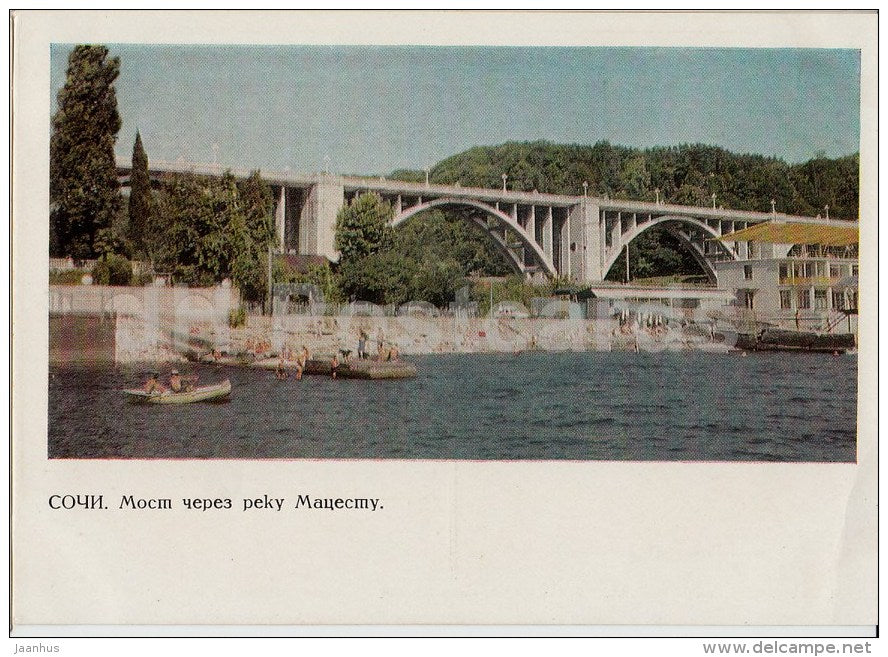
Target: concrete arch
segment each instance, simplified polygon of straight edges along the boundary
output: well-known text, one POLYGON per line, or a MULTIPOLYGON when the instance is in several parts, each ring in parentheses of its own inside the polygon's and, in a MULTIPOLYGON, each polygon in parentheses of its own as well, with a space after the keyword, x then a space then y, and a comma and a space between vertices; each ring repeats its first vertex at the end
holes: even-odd
MULTIPOLYGON (((496 250, 504 256, 517 274, 525 274, 525 265, 513 250, 510 249, 505 241, 498 233, 486 232, 492 240, 496 250)), ((482 229, 487 231, 487 226, 484 220, 473 216, 472 221, 482 229)))
MULTIPOLYGON (((620 240, 621 245, 629 243, 647 230, 657 225, 664 224, 683 224, 692 226, 701 230, 713 238, 717 238, 721 235, 706 223, 696 218, 676 215, 665 215, 637 225, 632 229, 621 235, 620 240)), ((681 232, 677 230, 669 231, 685 245, 710 278, 715 279, 716 273, 710 262, 690 240, 681 232)), ((622 253, 622 247, 607 256, 603 271, 607 274, 622 253)), ((732 259, 737 260, 738 258, 735 252, 719 242, 726 253, 730 255, 732 259)))
MULTIPOLYGON (((409 208, 393 218, 392 225, 396 227, 417 214, 433 208, 448 205, 473 207, 496 219, 505 227, 518 236, 524 247, 531 251, 535 259, 549 276, 558 276, 552 259, 547 256, 540 245, 536 243, 534 237, 530 235, 512 217, 493 207, 481 202, 469 199, 442 197, 409 208)), ((498 245, 507 252, 512 262, 517 264, 519 271, 524 271, 524 266, 497 235, 491 233, 498 245)), ((483 222, 475 222, 483 227, 483 222)))

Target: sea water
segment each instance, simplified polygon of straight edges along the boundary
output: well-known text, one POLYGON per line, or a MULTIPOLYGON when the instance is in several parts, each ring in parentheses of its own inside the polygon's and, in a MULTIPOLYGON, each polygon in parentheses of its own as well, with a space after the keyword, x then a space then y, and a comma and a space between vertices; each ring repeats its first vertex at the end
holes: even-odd
POLYGON ((391 381, 334 380, 323 375, 278 381, 270 370, 201 365, 178 368, 198 376, 207 385, 229 377, 234 389, 228 402, 178 405, 139 405, 128 403, 121 389, 140 386, 152 365, 99 368, 50 368, 48 450, 50 458, 229 459, 388 459, 852 462, 856 460, 857 356, 851 355, 752 353, 747 356, 694 353, 527 353, 517 354, 460 354, 409 357, 418 367, 417 379, 391 381))

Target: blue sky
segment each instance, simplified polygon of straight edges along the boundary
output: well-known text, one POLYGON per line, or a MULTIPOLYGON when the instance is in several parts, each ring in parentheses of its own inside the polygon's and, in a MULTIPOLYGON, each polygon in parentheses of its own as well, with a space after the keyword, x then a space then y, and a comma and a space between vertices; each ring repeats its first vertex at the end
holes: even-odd
MULTIPOLYGON (((225 166, 310 171, 330 170, 338 173, 385 174, 399 168, 423 168, 473 146, 542 139, 560 143, 592 144, 600 140, 632 147, 663 146, 698 142, 801 162, 822 151, 832 158, 859 151, 859 52, 852 50, 818 49, 584 48, 529 47, 169 46, 107 44, 122 63, 116 94, 123 123, 116 150, 129 157, 137 128, 151 160, 217 161, 225 166)), ((56 111, 55 94, 63 84, 70 45, 51 46, 52 113, 56 111)))

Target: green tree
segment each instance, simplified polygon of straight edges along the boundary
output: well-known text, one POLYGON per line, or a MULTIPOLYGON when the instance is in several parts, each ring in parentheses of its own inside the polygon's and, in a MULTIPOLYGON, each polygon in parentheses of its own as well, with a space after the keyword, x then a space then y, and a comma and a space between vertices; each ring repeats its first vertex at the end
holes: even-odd
POLYGON ((269 255, 268 251, 274 240, 273 207, 273 195, 270 186, 262 179, 259 171, 253 171, 247 179, 238 183, 239 209, 243 214, 245 225, 245 232, 240 240, 239 249, 232 268, 232 278, 246 300, 259 301, 267 298, 268 286, 267 259, 269 255))
POLYGON ((333 271, 328 261, 321 264, 308 266, 307 271, 299 272, 292 269, 287 265, 285 260, 279 258, 274 261, 273 270, 273 280, 277 283, 286 283, 309 284, 317 286, 324 296, 324 300, 329 303, 344 302, 345 298, 341 289, 339 277, 333 271))
POLYGON ((146 235, 151 225, 151 217, 153 209, 153 200, 148 168, 148 159, 139 133, 137 130, 132 157, 132 166, 130 180, 130 193, 128 205, 129 215, 129 226, 128 233, 136 252, 144 252, 146 248, 146 235))
POLYGON ((220 180, 189 175, 171 175, 163 181, 158 224, 164 224, 167 238, 161 245, 164 250, 161 266, 163 270, 171 272, 175 281, 195 285, 210 285, 231 275, 232 264, 243 241, 246 231, 246 223, 238 205, 236 183, 229 173, 220 180))
POLYGON ((410 300, 413 282, 418 268, 415 261, 391 250, 382 250, 360 258, 355 258, 342 261, 339 270, 340 285, 346 296, 381 304, 401 304, 410 300))
POLYGON ((465 283, 465 277, 462 266, 454 258, 442 258, 444 259, 424 260, 419 262, 413 277, 410 294, 410 299, 427 301, 439 307, 447 307, 448 303, 454 299, 455 292, 465 283))
POLYGON ((252 171, 248 178, 238 183, 238 191, 250 236, 260 248, 264 248, 273 243, 275 238, 273 216, 274 199, 271 188, 261 176, 260 170, 252 171))
POLYGON ((101 257, 94 266, 91 272, 93 280, 96 284, 121 286, 130 284, 133 275, 131 262, 122 256, 114 254, 106 254, 101 257))
POLYGON ((65 86, 57 94, 58 109, 52 120, 52 134, 50 144, 50 247, 53 254, 83 258, 95 255, 95 236, 100 229, 110 227, 121 203, 115 163, 114 147, 121 122, 118 112, 114 83, 119 74, 120 63, 118 58, 109 58, 107 47, 95 45, 77 45, 69 55, 65 86))
POLYGON ((192 285, 211 285, 227 278, 231 279, 246 300, 261 301, 267 296, 267 268, 268 248, 273 239, 272 218, 272 196, 270 188, 256 171, 248 179, 238 182, 229 171, 220 178, 204 177, 180 174, 168 176, 162 181, 154 232, 164 236, 152 242, 160 270, 172 273, 174 280, 192 285))
POLYGON ((440 210, 433 210, 417 215, 394 231, 392 248, 418 262, 454 260, 460 265, 462 277, 472 274, 496 277, 514 272, 505 257, 497 251, 492 239, 477 225, 471 220, 478 211, 473 208, 455 208, 446 213, 440 210))
POLYGON ((387 248, 391 244, 392 229, 389 223, 392 217, 392 206, 375 193, 365 193, 357 196, 346 206, 341 209, 337 216, 334 245, 341 254, 341 262, 347 262, 362 258, 387 248))

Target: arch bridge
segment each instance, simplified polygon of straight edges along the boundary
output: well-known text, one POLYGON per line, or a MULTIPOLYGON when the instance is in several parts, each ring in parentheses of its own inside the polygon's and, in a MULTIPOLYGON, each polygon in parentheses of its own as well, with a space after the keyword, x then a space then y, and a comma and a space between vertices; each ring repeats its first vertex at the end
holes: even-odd
MULTIPOLYGON (((687 248, 714 283, 716 261, 784 256, 788 247, 750 242, 723 243, 716 238, 764 221, 815 223, 849 226, 852 222, 789 215, 775 212, 754 212, 725 209, 532 192, 417 183, 377 178, 316 174, 299 174, 287 171, 262 171, 263 178, 271 185, 275 196, 275 220, 278 245, 282 252, 324 256, 334 261, 339 257, 334 247, 335 219, 340 209, 358 195, 372 191, 393 205, 395 227, 434 208, 457 208, 463 218, 483 228, 515 270, 529 277, 536 274, 567 279, 580 283, 600 282, 634 239, 655 226, 663 226, 687 248)), ((249 176, 250 171, 182 162, 170 163, 151 162, 150 173, 155 180, 174 172, 218 177, 228 170, 237 178, 249 176)), ((129 183, 130 163, 126 158, 118 159, 118 174, 123 186, 129 183)))

